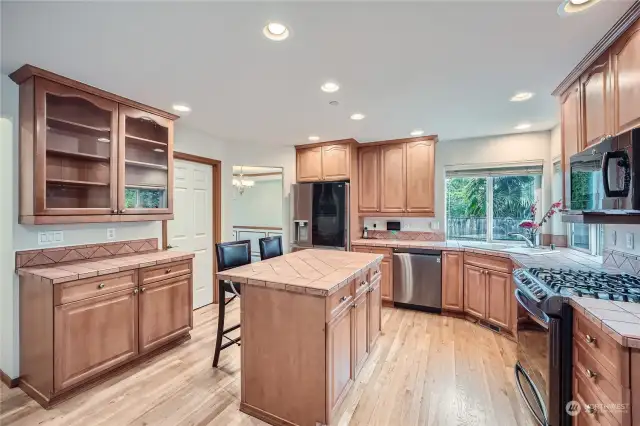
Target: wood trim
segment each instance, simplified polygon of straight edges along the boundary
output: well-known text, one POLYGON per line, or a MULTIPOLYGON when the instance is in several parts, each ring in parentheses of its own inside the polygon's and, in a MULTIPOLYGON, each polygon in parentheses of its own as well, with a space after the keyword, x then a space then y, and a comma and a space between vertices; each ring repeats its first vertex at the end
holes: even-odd
POLYGON ((270 227, 250 226, 245 226, 235 225, 234 224, 233 229, 246 229, 265 230, 272 230, 276 231, 277 230, 281 231, 283 228, 281 227, 270 227))
MULTIPOLYGON (((242 176, 247 177, 254 177, 273 176, 281 176, 284 174, 281 172, 270 172, 268 173, 262 173, 246 174, 242 174, 242 176)), ((233 176, 241 176, 241 174, 234 173, 233 176)))
POLYGON ((13 388, 18 386, 19 384, 19 378, 15 378, 13 379, 8 376, 1 368, 0 370, 0 381, 5 384, 8 388, 13 388))
POLYGON ((294 146, 296 150, 317 147, 321 147, 330 145, 343 144, 359 144, 359 142, 352 138, 348 138, 350 139, 346 139, 330 141, 314 143, 297 145, 294 146))
POLYGON ((175 214, 149 214, 115 215, 111 214, 107 215, 85 215, 47 216, 42 215, 34 216, 31 215, 19 216, 19 224, 33 225, 56 224, 98 223, 121 222, 163 221, 169 220, 173 220, 175 214))
POLYGON ((111 93, 95 87, 54 73, 28 64, 25 64, 17 70, 10 74, 9 76, 15 83, 20 84, 33 76, 39 77, 92 94, 104 98, 112 100, 121 104, 125 105, 151 113, 156 114, 171 120, 177 120, 180 116, 149 106, 115 94, 111 93))
POLYGON ((553 96, 558 96, 566 92, 595 61, 599 58, 640 18, 640 1, 635 1, 627 11, 613 26, 603 37, 558 86, 552 93, 553 96))
MULTIPOLYGON (((213 303, 219 303, 218 287, 216 275, 218 270, 217 263, 217 258, 215 252, 215 244, 222 242, 222 192, 221 172, 222 162, 218 160, 191 154, 173 151, 173 159, 183 160, 212 166, 212 183, 213 197, 212 206, 213 254, 213 303)), ((167 250, 168 238, 168 225, 166 220, 162 221, 162 246, 163 250, 167 250)), ((173 180, 168 184, 173 186, 173 180)))
POLYGON ((432 141, 437 144, 438 140, 438 135, 428 135, 424 136, 408 138, 388 140, 363 143, 359 144, 359 147, 367 147, 383 145, 399 144, 415 142, 428 141, 432 141))

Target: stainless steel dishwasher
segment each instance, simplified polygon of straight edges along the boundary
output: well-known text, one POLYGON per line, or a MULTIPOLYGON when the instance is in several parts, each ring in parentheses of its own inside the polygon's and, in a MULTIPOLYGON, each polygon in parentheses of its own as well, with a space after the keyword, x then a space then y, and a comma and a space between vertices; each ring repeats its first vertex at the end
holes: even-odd
POLYGON ((404 249, 398 248, 394 250, 393 269, 393 290, 394 305, 402 307, 434 312, 440 312, 442 307, 442 284, 441 251, 425 249, 404 249))

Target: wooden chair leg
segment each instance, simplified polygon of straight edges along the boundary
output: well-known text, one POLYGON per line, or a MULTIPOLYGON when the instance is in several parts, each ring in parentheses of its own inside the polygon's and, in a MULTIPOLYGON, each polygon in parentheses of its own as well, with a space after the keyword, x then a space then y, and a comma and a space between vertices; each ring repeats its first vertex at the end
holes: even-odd
POLYGON ((225 308, 226 304, 224 299, 225 295, 223 281, 219 279, 219 304, 219 310, 217 332, 216 339, 216 343, 213 360, 212 367, 216 368, 218 364, 221 349, 224 330, 224 324, 225 308))

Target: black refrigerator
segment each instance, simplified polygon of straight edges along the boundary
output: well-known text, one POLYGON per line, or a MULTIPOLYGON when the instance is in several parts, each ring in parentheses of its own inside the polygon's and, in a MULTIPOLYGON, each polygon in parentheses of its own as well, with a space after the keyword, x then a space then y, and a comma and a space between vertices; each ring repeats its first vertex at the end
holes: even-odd
POLYGON ((329 183, 305 183, 292 185, 293 207, 293 250, 307 248, 322 248, 343 250, 350 251, 349 220, 349 202, 350 198, 349 183, 345 182, 333 182, 329 183))

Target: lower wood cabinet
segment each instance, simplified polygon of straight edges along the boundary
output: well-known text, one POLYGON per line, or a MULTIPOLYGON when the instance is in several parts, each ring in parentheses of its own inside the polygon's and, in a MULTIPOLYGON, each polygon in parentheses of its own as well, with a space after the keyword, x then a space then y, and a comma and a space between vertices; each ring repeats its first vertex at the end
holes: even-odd
POLYGON ((381 274, 380 291, 382 300, 389 303, 393 303, 393 252, 391 248, 363 246, 353 246, 351 251, 381 254, 384 256, 380 266, 381 274))
POLYGON ((369 351, 369 321, 370 317, 369 312, 370 304, 368 295, 366 292, 357 297, 353 305, 352 315, 353 317, 353 336, 354 366, 355 374, 358 374, 367 358, 369 351))
POLYGON ((368 322, 368 332, 369 348, 372 347, 380 334, 381 330, 381 279, 379 278, 372 282, 371 287, 367 295, 369 305, 368 310, 369 319, 368 322))
POLYGON ((56 306, 54 316, 54 392, 61 391, 109 368, 123 363, 135 357, 138 352, 138 289, 129 289, 66 304, 56 306))
POLYGON ((464 279, 463 260, 464 252, 443 251, 442 254, 442 310, 462 312, 464 309, 464 279))
POLYGON ((327 331, 327 359, 328 401, 330 408, 330 412, 334 410, 342 400, 352 383, 354 378, 353 361, 353 347, 352 342, 354 333, 352 308, 348 307, 339 314, 328 324, 327 331))
POLYGON ((479 318, 486 318, 486 281, 483 269, 474 266, 464 265, 464 312, 479 318))
POLYGON ((487 270, 485 275, 487 290, 487 314, 486 319, 499 327, 506 328, 510 328, 510 308, 512 296, 510 291, 511 287, 511 275, 495 271, 487 270))

